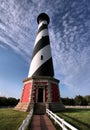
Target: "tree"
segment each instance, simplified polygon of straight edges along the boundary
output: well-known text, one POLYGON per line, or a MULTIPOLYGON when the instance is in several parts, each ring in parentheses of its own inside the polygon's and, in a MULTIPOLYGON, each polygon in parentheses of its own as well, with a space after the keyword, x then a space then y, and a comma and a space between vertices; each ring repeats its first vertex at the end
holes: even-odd
POLYGON ((0 97, 0 106, 7 106, 8 102, 7 103, 7 98, 5 97, 0 97))
POLYGON ((18 102, 19 101, 15 98, 9 97, 7 100, 9 106, 15 106, 18 102))
POLYGON ((90 95, 88 95, 84 97, 88 103, 89 106, 90 104, 90 95))
POLYGON ((85 98, 79 95, 80 96, 76 96, 75 99, 75 105, 88 105, 88 104, 85 98))
POLYGON ((15 106, 19 101, 19 99, 14 98, 10 97, 8 98, 4 97, 0 97, 0 106, 15 106))
POLYGON ((62 98, 62 101, 64 105, 74 105, 75 103, 74 104, 74 99, 71 99, 67 97, 68 98, 62 98))

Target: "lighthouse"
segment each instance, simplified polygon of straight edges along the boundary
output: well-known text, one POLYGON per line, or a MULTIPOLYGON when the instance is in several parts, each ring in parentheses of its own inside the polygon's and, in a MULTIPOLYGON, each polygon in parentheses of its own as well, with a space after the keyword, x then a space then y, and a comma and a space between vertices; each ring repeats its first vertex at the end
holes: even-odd
POLYGON ((38 30, 35 42, 33 54, 31 63, 30 68, 29 74, 28 77, 35 76, 49 76, 53 77, 54 75, 54 73, 52 59, 50 45, 49 35, 48 30, 48 25, 50 20, 49 19, 48 15, 47 15, 44 13, 43 13, 39 15, 37 19, 38 25, 38 30))
POLYGON ((39 110, 45 106, 44 108, 48 108, 47 107, 53 111, 59 111, 64 109, 64 106, 61 100, 60 95, 59 84, 59 80, 54 77, 54 73, 53 62, 51 51, 49 35, 48 28, 48 26, 50 22, 49 16, 47 14, 43 13, 41 13, 37 18, 38 27, 37 34, 34 45, 34 47, 33 51, 32 58, 28 75, 28 78, 27 78, 23 80, 24 86, 23 88, 21 97, 19 102, 15 108, 17 110, 28 111, 33 107, 35 107, 37 110, 39 107, 39 110))

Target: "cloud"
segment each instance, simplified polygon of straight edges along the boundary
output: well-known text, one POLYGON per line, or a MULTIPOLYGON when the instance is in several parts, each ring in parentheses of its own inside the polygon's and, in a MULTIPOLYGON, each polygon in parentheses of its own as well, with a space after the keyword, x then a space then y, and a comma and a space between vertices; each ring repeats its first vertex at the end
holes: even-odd
MULTIPOLYGON (((83 95, 87 94, 85 93, 90 94, 90 91, 88 91, 90 88, 90 78, 89 80, 90 74, 90 68, 89 70, 90 62, 90 57, 89 59, 90 51, 90 47, 89 43, 90 39, 90 24, 89 14, 90 10, 87 10, 86 5, 84 7, 84 4, 82 3, 78 5, 74 2, 73 6, 72 6, 73 8, 64 14, 63 12, 63 17, 59 18, 61 16, 58 16, 58 22, 60 18, 60 24, 58 24, 55 26, 54 27, 51 36, 52 40, 51 40, 53 48, 54 63, 56 72, 56 76, 61 80, 61 84, 62 83, 73 91, 74 89, 75 93, 74 92, 73 95, 80 94, 80 93, 83 95), (78 8, 80 8, 79 5, 81 6, 81 9, 78 8)), ((57 15, 60 13, 58 10, 57 15)), ((53 24, 54 26, 54 23, 53 24)))
POLYGON ((84 94, 84 87, 87 92, 88 90, 90 82, 89 76, 90 78, 90 68, 89 70, 90 62, 90 43, 89 45, 90 39, 90 5, 89 0, 85 1, 85 0, 80 1, 64 0, 58 0, 56 1, 52 0, 52 2, 48 0, 44 1, 34 0, 29 1, 23 0, 11 0, 5 1, 7 0, 1 0, 0 3, 0 40, 2 44, 0 42, 0 47, 5 48, 9 47, 10 48, 23 57, 29 63, 31 59, 33 48, 33 47, 35 40, 37 27, 38 25, 36 20, 39 13, 44 12, 46 12, 50 17, 51 22, 50 22, 49 26, 49 30, 51 46, 52 50, 53 60, 55 71, 55 76, 60 79, 61 79, 62 84, 65 84, 69 89, 69 87, 73 89, 74 88, 79 93, 82 88, 84 94), (85 87, 86 84, 86 89, 85 87))

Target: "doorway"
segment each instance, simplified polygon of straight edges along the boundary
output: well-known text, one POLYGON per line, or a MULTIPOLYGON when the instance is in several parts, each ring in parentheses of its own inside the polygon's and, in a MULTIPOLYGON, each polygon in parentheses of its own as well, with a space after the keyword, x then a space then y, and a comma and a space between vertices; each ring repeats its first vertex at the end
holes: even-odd
POLYGON ((38 88, 38 102, 43 102, 43 88, 38 88))

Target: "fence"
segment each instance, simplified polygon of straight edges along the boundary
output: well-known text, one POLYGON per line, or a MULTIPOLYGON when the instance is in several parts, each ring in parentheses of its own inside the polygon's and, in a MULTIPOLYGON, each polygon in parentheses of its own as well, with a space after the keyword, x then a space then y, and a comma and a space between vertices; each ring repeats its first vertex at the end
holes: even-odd
POLYGON ((79 130, 68 123, 63 119, 59 117, 48 109, 46 109, 46 112, 55 122, 56 123, 63 129, 61 130, 68 130, 68 128, 72 130, 79 130))
POLYGON ((65 106, 65 108, 75 108, 86 109, 90 109, 90 106, 65 106))
POLYGON ((21 125, 18 130, 24 130, 27 125, 28 125, 29 121, 31 118, 33 114, 33 110, 32 108, 29 114, 28 114, 25 120, 24 119, 21 125))

